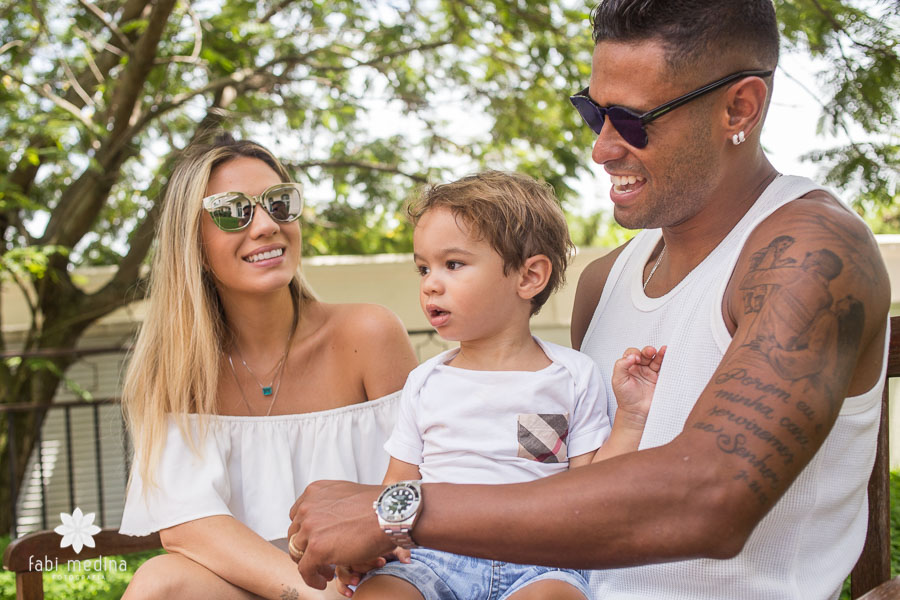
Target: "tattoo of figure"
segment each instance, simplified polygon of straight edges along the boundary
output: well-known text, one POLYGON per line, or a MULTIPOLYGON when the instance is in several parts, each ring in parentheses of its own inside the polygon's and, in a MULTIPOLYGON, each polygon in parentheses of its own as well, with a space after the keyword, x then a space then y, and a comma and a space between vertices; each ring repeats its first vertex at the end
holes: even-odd
POLYGON ((830 388, 839 370, 849 368, 841 358, 856 352, 862 332, 864 317, 863 304, 850 294, 835 302, 828 285, 843 271, 843 261, 830 250, 822 249, 808 253, 799 266, 780 259, 780 255, 793 241, 782 235, 754 255, 758 260, 751 260, 752 267, 739 286, 744 293, 746 314, 757 313, 749 335, 743 345, 766 360, 783 379, 792 381, 805 380, 808 385, 823 392, 833 407, 837 405, 839 392, 830 388))
MULTIPOLYGON (((781 259, 782 254, 796 241, 790 236, 784 235, 777 237, 765 248, 754 253, 750 259, 750 270, 755 271, 791 265, 797 262, 792 258, 781 259)), ((769 290, 769 286, 764 284, 744 291, 743 299, 746 313, 759 312, 763 302, 769 290)))

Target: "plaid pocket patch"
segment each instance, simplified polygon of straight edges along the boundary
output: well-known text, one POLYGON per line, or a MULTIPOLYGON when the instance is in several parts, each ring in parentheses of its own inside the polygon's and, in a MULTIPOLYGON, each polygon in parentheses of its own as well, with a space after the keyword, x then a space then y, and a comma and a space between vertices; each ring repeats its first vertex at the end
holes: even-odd
POLYGON ((518 414, 518 456, 539 462, 548 463, 558 463, 567 461, 567 450, 566 441, 568 434, 568 413, 562 414, 518 414))

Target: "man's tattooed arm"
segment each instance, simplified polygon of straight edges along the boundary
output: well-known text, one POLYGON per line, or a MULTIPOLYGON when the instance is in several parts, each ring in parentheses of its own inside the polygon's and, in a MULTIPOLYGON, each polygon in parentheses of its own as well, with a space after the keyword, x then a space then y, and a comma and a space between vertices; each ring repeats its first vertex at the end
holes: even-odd
POLYGON ((803 202, 768 220, 750 239, 734 273, 726 301, 736 324, 734 340, 686 424, 685 434, 719 455, 731 480, 758 509, 760 517, 774 504, 820 447, 834 423, 846 396, 866 391, 876 384, 877 374, 858 365, 880 362, 889 293, 886 287, 887 277, 870 233, 841 209, 803 202), (790 235, 785 234, 781 223, 790 223, 790 235))

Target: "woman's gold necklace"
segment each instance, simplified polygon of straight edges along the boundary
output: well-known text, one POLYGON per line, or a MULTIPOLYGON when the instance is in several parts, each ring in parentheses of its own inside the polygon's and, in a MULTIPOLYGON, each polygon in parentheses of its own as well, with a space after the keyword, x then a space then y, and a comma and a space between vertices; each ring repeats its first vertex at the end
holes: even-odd
MULTIPOLYGON (((278 393, 282 381, 284 368, 287 360, 293 335, 293 331, 289 338, 285 350, 280 360, 276 365, 275 370, 276 373, 270 385, 265 387, 259 380, 244 360, 240 352, 239 348, 235 347, 244 366, 260 387, 264 396, 272 395, 272 399, 264 416, 270 416, 272 410, 278 397, 278 393), (274 392, 272 388, 274 384, 274 392)), ((243 389, 237 376, 230 351, 227 355, 229 364, 240 394, 250 416, 254 416, 252 408, 245 395, 243 389)))
MULTIPOLYGON (((273 394, 273 387, 280 368, 284 362, 286 358, 288 347, 285 348, 285 351, 279 361, 272 370, 273 376, 272 382, 267 387, 262 383, 244 359, 239 348, 235 345, 234 347, 238 354, 240 361, 256 382, 260 388, 263 396, 269 396, 273 394)), ((231 359, 231 355, 229 353, 229 359, 231 359)))

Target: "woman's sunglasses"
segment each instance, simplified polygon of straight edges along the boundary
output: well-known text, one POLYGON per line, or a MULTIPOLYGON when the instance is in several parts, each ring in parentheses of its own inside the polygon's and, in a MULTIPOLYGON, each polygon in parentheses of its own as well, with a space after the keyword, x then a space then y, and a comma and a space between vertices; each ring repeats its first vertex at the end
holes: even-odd
POLYGON ((645 125, 692 100, 737 80, 747 77, 766 77, 772 74, 772 70, 747 70, 731 74, 641 114, 620 106, 601 107, 589 97, 587 87, 569 99, 593 132, 599 135, 607 117, 613 126, 627 143, 637 148, 643 148, 649 143, 645 125))
POLYGON ((252 196, 239 192, 225 192, 203 198, 202 203, 204 209, 208 211, 217 227, 226 232, 236 232, 245 229, 253 219, 255 203, 261 205, 272 219, 280 223, 290 223, 300 216, 303 206, 302 184, 298 183, 280 183, 270 187, 257 196, 252 196))

